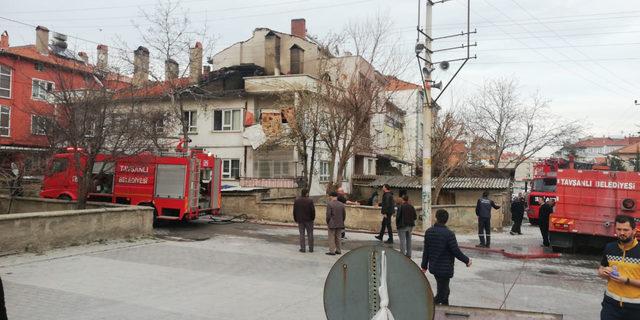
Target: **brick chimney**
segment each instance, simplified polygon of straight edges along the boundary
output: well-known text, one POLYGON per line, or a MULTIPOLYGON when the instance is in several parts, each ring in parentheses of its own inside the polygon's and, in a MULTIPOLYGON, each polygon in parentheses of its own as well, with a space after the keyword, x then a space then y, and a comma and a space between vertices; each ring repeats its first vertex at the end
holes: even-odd
POLYGON ((166 61, 165 59, 165 80, 171 80, 176 79, 178 78, 179 70, 179 66, 177 62, 175 60, 171 59, 167 59, 166 61))
POLYGON ((134 86, 140 86, 144 85, 148 81, 149 71, 149 51, 146 47, 140 46, 134 51, 134 73, 133 77, 132 82, 134 86))
POLYGON ((0 48, 8 48, 9 46, 9 36, 7 31, 5 30, 0 36, 0 48))
POLYGON ((41 26, 37 26, 36 29, 36 49, 39 53, 44 55, 48 55, 49 30, 45 27, 41 26))
POLYGON ((106 70, 108 67, 108 46, 101 44, 100 43, 97 47, 97 56, 96 67, 101 70, 106 70))
POLYGON ((292 19, 291 22, 291 34, 298 37, 305 39, 306 39, 306 31, 307 33, 306 26, 306 21, 303 17, 299 19, 292 19))
POLYGON ((201 42, 197 42, 193 48, 190 48, 189 68, 190 74, 190 78, 189 82, 192 84, 197 84, 201 78, 202 74, 203 56, 203 48, 201 42))
POLYGON ((88 63, 89 58, 86 52, 80 51, 82 52, 78 52, 78 56, 83 60, 85 64, 89 64, 88 63))

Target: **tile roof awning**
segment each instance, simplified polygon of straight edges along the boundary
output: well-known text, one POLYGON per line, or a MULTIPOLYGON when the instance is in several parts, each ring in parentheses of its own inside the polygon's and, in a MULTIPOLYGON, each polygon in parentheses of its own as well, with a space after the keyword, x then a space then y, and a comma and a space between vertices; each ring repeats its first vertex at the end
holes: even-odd
MULTIPOLYGON (((510 178, 475 177, 474 177, 448 177, 443 186, 443 190, 498 190, 507 189, 510 187, 512 182, 510 178)), ((366 179, 361 179, 360 182, 354 180, 354 184, 364 186, 379 187, 385 184, 389 184, 392 188, 413 189, 422 189, 421 177, 397 176, 375 176, 375 180, 371 181, 373 176, 367 176, 366 179)))

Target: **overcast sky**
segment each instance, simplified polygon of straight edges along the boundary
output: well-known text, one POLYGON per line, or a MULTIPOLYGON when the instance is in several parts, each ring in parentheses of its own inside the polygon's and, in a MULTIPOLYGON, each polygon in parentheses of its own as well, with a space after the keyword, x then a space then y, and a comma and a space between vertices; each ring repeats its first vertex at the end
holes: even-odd
MULTIPOLYGON (((467 63, 440 101, 445 109, 452 96, 459 98, 473 92, 487 79, 510 77, 518 79, 522 93, 526 95, 537 90, 549 100, 554 113, 568 120, 578 120, 584 123, 589 134, 619 136, 637 133, 640 129, 640 106, 634 106, 634 100, 640 97, 640 1, 618 0, 472 0, 471 5, 471 26, 479 32, 471 37, 479 45, 470 51, 479 57, 467 63)), ((338 31, 345 23, 381 13, 388 15, 394 25, 392 30, 409 57, 413 56, 418 18, 418 0, 267 0, 245 1, 183 0, 183 4, 195 24, 208 20, 209 28, 218 37, 217 50, 248 38, 256 27, 265 27, 284 32, 290 32, 290 18, 306 18, 309 34, 322 36, 331 31, 338 31)), ((157 2, 132 0, 88 1, 52 0, 44 1, 23 0, 17 1, 1 0, 0 16, 33 25, 43 25, 54 31, 70 35, 69 46, 94 56, 96 44, 79 38, 115 46, 117 35, 133 46, 141 42, 131 20, 139 19, 140 9, 151 9, 157 2)), ((434 37, 460 32, 466 28, 466 0, 453 0, 434 6, 434 37)), ((9 32, 12 45, 34 44, 36 31, 32 27, 0 19, 0 28, 9 32)), ((434 55, 434 60, 463 57, 466 52, 458 50, 434 55)), ((434 42, 434 49, 460 45, 462 38, 434 42)), ((435 71, 435 78, 446 81, 459 64, 453 63, 449 72, 435 71)), ((417 64, 405 76, 406 80, 419 82, 417 64)))

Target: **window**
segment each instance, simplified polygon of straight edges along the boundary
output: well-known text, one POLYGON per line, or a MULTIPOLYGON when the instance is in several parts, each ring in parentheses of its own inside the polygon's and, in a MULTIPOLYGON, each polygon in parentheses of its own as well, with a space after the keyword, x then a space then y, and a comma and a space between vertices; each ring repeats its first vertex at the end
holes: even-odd
POLYGON ((188 133, 197 133, 197 111, 185 111, 184 114, 184 121, 185 121, 188 128, 188 133))
POLYGON ((256 160, 254 163, 254 172, 257 178, 290 178, 294 177, 293 171, 295 170, 295 162, 288 160, 256 160))
POLYGON ((44 64, 40 62, 36 62, 34 65, 35 70, 40 71, 44 71, 44 64))
POLYGON ((11 97, 11 69, 5 66, 1 65, 0 66, 0 97, 9 98, 11 97))
POLYGON ((223 159, 222 162, 223 167, 222 170, 222 177, 225 179, 234 179, 239 177, 240 175, 240 161, 237 159, 223 159))
POLYGON ((31 120, 31 133, 34 135, 46 135, 47 129, 47 125, 48 121, 47 117, 39 115, 32 115, 31 120))
POLYGON ((236 131, 240 130, 241 122, 241 110, 215 110, 213 116, 214 120, 213 131, 236 131))
POLYGON ((304 50, 298 46, 294 44, 290 49, 290 73, 293 74, 298 74, 303 73, 304 50))
POLYGON ((9 107, 4 106, 0 106, 0 136, 10 136, 10 119, 11 111, 9 107))
POLYGON ((327 161, 320 161, 319 180, 321 182, 328 182, 329 180, 329 162, 327 161))
POLYGON ((54 159, 52 163, 51 169, 51 173, 53 174, 62 172, 66 170, 68 165, 68 160, 66 159, 54 159))
POLYGON ((154 123, 155 133, 158 134, 163 134, 164 132, 164 118, 160 117, 162 118, 158 118, 153 121, 154 123))
POLYGON ((54 87, 54 83, 52 82, 37 79, 33 79, 32 82, 32 99, 46 100, 49 98, 49 94, 53 91, 54 87))
POLYGON ((375 173, 375 167, 374 160, 372 159, 368 159, 368 174, 370 175, 374 175, 375 173))

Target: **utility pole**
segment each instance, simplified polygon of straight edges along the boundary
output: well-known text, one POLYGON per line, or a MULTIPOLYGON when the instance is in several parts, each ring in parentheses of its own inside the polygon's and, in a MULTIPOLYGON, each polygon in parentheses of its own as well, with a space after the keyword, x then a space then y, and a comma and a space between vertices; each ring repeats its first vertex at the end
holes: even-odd
MULTIPOLYGON (((425 86, 424 90, 423 115, 423 133, 422 186, 422 197, 423 231, 431 226, 431 207, 432 177, 431 166, 432 160, 431 149, 432 125, 433 115, 432 117, 431 90, 430 84, 431 78, 431 72, 427 72, 423 85, 425 86)), ((432 44, 432 15, 433 3, 431 0, 427 0, 425 19, 425 66, 429 71, 433 69, 431 62, 432 44)))
POLYGON ((423 229, 425 230, 431 226, 432 196, 432 159, 431 144, 433 132, 434 112, 437 107, 436 103, 439 98, 469 59, 476 58, 476 56, 470 57, 470 47, 478 45, 470 43, 470 34, 475 33, 470 31, 470 0, 467 0, 467 30, 456 34, 452 34, 439 37, 433 37, 432 32, 432 14, 434 4, 447 2, 452 0, 426 0, 426 11, 424 23, 424 30, 420 28, 421 21, 420 16, 422 9, 421 0, 418 0, 418 24, 417 28, 418 36, 415 51, 423 82, 424 89, 423 116, 423 128, 422 191, 422 207, 423 229), (436 64, 443 70, 449 69, 449 62, 462 61, 462 63, 443 88, 441 82, 436 83, 432 78, 431 74, 436 64), (458 37, 460 36, 466 36, 466 44, 454 47, 444 48, 437 50, 432 50, 432 44, 434 40, 458 37), (432 53, 437 52, 446 51, 466 48, 466 57, 457 59, 450 59, 437 62, 432 62, 432 53), (432 87, 441 90, 436 99, 432 99, 432 87), (421 35, 425 38, 424 43, 420 42, 421 35), (420 56, 424 50, 424 57, 420 56))

